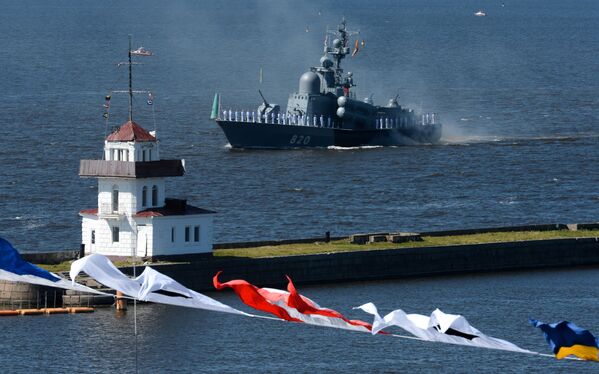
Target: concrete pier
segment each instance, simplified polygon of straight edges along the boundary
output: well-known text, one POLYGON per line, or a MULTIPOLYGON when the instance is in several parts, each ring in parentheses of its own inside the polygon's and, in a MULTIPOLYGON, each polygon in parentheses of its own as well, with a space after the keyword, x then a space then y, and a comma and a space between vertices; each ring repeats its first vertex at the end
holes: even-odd
MULTIPOLYGON (((599 237, 557 239, 428 247, 387 249, 263 258, 220 257, 204 256, 176 259, 177 263, 150 265, 156 269, 186 286, 198 291, 213 291, 212 278, 218 271, 223 270, 222 281, 241 278, 260 286, 285 287, 285 275, 290 275, 297 284, 320 284, 338 282, 392 279, 477 272, 567 267, 587 265, 599 265, 599 237)), ((52 289, 43 299, 37 286, 0 281, 0 309, 3 300, 14 308, 37 308, 63 306, 53 302, 53 295, 62 296, 62 291, 52 289)), ((552 224, 421 233, 422 236, 440 236, 463 235, 491 232, 567 230, 599 229, 599 224, 552 224)), ((85 294, 74 291, 65 291, 64 305, 88 306, 114 303, 113 297, 85 294)), ((372 235, 381 240, 392 242, 421 239, 417 233, 371 233, 353 235, 351 239, 357 243, 366 243, 372 235)), ((220 244, 214 248, 237 248, 284 244, 313 243, 324 238, 220 244)), ((94 286, 93 280, 80 279, 89 286, 94 286)), ((132 268, 121 268, 126 273, 132 274, 132 268)))
MULTIPOLYGON (((218 271, 223 270, 221 280, 227 280, 241 278, 260 286, 271 286, 280 287, 286 285, 285 275, 290 275, 296 284, 318 284, 338 282, 390 279, 464 273, 526 269, 538 269, 587 265, 599 265, 599 238, 573 238, 569 239, 542 240, 464 245, 376 250, 264 258, 215 258, 187 263, 175 264, 154 265, 153 268, 169 276, 188 287, 198 291, 213 291, 212 278, 218 271)), ((125 273, 132 273, 132 268, 122 268, 125 273)))
POLYGON ((20 283, 0 280, 0 309, 35 308, 55 307, 62 306, 62 300, 63 290, 50 287, 47 287, 24 283, 20 283))

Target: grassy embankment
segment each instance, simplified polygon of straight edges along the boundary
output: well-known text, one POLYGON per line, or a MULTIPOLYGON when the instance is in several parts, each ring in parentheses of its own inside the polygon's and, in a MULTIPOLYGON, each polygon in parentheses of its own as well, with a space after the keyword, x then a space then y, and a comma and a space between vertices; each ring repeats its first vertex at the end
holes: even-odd
POLYGON ((560 230, 553 231, 498 232, 464 235, 435 237, 431 236, 423 236, 422 241, 401 243, 382 242, 362 245, 351 244, 348 239, 333 241, 329 243, 320 242, 303 244, 295 244, 246 248, 214 250, 214 256, 252 257, 253 258, 327 253, 370 250, 376 250, 455 245, 537 240, 584 237, 599 237, 599 230, 582 230, 578 231, 560 230))
MULTIPOLYGON (((59 264, 36 264, 40 267, 54 273, 60 272, 69 271, 72 261, 66 261, 59 264)), ((130 261, 114 261, 114 265, 118 267, 123 267, 132 266, 133 263, 130 261)), ((137 266, 141 266, 144 261, 139 258, 136 263, 137 266)))
MULTIPOLYGON (((416 242, 396 243, 383 242, 361 245, 350 243, 348 239, 333 241, 329 243, 320 242, 299 244, 292 244, 247 248, 215 250, 213 256, 218 257, 249 257, 253 258, 312 254, 372 250, 377 250, 455 245, 521 241, 554 239, 565 238, 599 237, 599 230, 582 230, 578 231, 560 230, 552 231, 495 232, 465 235, 435 237, 431 236, 423 236, 421 241, 416 242)), ((70 261, 55 265, 38 265, 52 272, 66 271, 70 270, 70 261)), ((132 266, 131 261, 122 261, 114 263, 118 267, 132 266)), ((139 259, 137 265, 141 265, 143 261, 139 259)))

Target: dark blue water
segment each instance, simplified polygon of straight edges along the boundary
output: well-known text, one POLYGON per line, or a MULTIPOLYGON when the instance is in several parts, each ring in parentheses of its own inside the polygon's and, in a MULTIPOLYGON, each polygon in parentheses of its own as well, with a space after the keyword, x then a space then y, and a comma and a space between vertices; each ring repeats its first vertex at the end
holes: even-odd
MULTIPOLYGON (((138 368, 140 373, 204 373, 281 373, 365 373, 451 373, 594 372, 597 364, 483 349, 409 340, 296 324, 256 319, 220 313, 157 305, 143 305, 138 308, 138 368)), ((533 317, 547 321, 568 318, 598 333, 597 300, 599 296, 596 285, 599 269, 578 270, 517 273, 362 283, 316 287, 301 287, 300 291, 324 306, 331 307, 354 318, 366 318, 368 314, 350 309, 369 301, 376 303, 383 314, 401 306, 406 312, 428 314, 436 307, 451 313, 463 313, 471 324, 490 335, 506 339, 524 348, 550 354, 550 349, 541 332, 528 324, 527 319, 533 317)), ((112 309, 98 309, 94 314, 17 317, 0 317, 0 364, 4 372, 19 373, 44 372, 52 373, 133 372, 135 368, 135 342, 132 310, 119 318, 112 309)), ((226 303, 247 310, 230 291, 211 295, 226 303)), ((391 328, 392 333, 406 334, 401 330, 391 328)))
MULTIPOLYGON (((430 230, 531 223, 597 221, 599 175, 593 166, 599 159, 598 101, 599 83, 599 33, 596 28, 599 6, 596 2, 525 1, 477 2, 411 1, 355 1, 286 3, 273 1, 251 2, 117 2, 32 1, 6 3, 0 15, 0 78, 0 233, 22 250, 55 250, 78 247, 80 237, 78 210, 96 205, 96 179, 80 180, 77 175, 79 158, 100 158, 106 129, 102 117, 103 96, 111 90, 127 88, 126 70, 115 65, 126 57, 127 34, 133 34, 134 46, 143 45, 157 55, 134 69, 134 85, 155 91, 155 122, 143 96, 136 98, 135 119, 148 128, 157 127, 164 157, 186 158, 189 174, 168 184, 171 197, 187 197, 192 204, 216 210, 215 237, 216 242, 313 236, 329 231, 336 235, 382 230, 430 230), (252 109, 260 102, 256 89, 261 88, 269 100, 286 105, 287 94, 296 90, 299 75, 320 58, 324 28, 336 25, 343 14, 349 21, 350 28, 360 29, 367 46, 344 66, 355 74, 358 96, 371 95, 380 103, 399 92, 402 104, 440 113, 446 125, 444 145, 384 149, 281 151, 230 151, 219 128, 208 117, 214 91, 222 94, 224 107, 252 109), (473 17, 479 7, 487 11, 488 17, 473 17), (264 84, 258 85, 259 67, 264 69, 264 84)), ((109 126, 120 125, 126 118, 126 96, 115 94, 109 126)))
MULTIPOLYGON (((430 230, 533 223, 598 221, 599 113, 599 4, 595 1, 503 1, 444 1, 440 0, 295 2, 40 1, 4 2, 0 16, 0 234, 22 251, 76 248, 81 240, 79 210, 96 206, 96 180, 77 178, 79 159, 100 158, 106 129, 102 117, 103 95, 127 85, 126 70, 115 65, 126 57, 127 35, 157 55, 134 70, 135 86, 155 92, 155 121, 142 96, 135 99, 135 119, 147 128, 157 127, 164 158, 186 158, 189 174, 167 184, 172 197, 187 197, 192 204, 219 211, 215 223, 216 242, 313 236, 329 230, 335 235, 382 230, 430 230), (224 107, 251 109, 261 102, 256 90, 260 87, 270 101, 285 104, 288 94, 296 90, 299 76, 320 58, 325 26, 335 26, 343 14, 366 41, 366 47, 344 66, 355 75, 359 96, 373 95, 378 104, 399 92, 401 104, 442 114, 446 132, 443 145, 377 149, 282 151, 230 151, 220 130, 208 118, 214 92, 222 93, 224 107), (482 18, 472 16, 481 7, 489 16, 482 18), (260 66, 264 71, 264 84, 258 84, 260 66)), ((159 306, 140 307, 139 363, 141 372, 524 372, 567 372, 592 370, 590 365, 513 354, 409 341, 159 306)), ((525 323, 529 315, 552 322, 565 317, 598 332, 596 270, 574 270, 312 287, 303 291, 324 305, 361 317, 349 308, 373 300, 384 312, 400 307, 407 311, 428 314, 437 306, 449 313, 463 313, 481 331, 510 340, 526 348, 549 352, 541 336, 525 323)), ((88 315, 0 319, 0 363, 6 372, 82 372, 133 371, 132 314, 118 319, 110 309, 88 315)), ((109 128, 126 120, 126 97, 114 95, 109 128)), ((227 303, 236 300, 229 295, 216 295, 227 303)))

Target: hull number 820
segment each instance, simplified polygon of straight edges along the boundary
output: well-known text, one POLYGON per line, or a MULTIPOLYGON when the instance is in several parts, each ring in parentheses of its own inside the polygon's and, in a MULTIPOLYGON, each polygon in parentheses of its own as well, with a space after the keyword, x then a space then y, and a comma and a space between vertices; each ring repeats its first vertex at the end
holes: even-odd
POLYGON ((310 142, 310 136, 298 135, 293 135, 290 140, 290 144, 304 145, 308 145, 310 142))

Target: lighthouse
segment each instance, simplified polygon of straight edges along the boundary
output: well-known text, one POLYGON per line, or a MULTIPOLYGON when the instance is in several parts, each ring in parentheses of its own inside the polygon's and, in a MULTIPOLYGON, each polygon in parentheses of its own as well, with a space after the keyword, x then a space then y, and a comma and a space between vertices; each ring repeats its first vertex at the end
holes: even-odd
POLYGON ((171 177, 179 177, 185 174, 184 160, 164 160, 160 158, 159 142, 154 131, 149 132, 131 119, 107 136, 104 143, 104 157, 100 160, 80 160, 79 176, 83 178, 98 178, 97 208, 81 210, 79 213, 82 218, 82 238, 85 254, 97 253, 117 257, 137 256, 142 257, 156 257, 205 253, 211 253, 213 244, 213 211, 203 209, 187 204, 187 200, 166 198, 165 179, 171 177))

